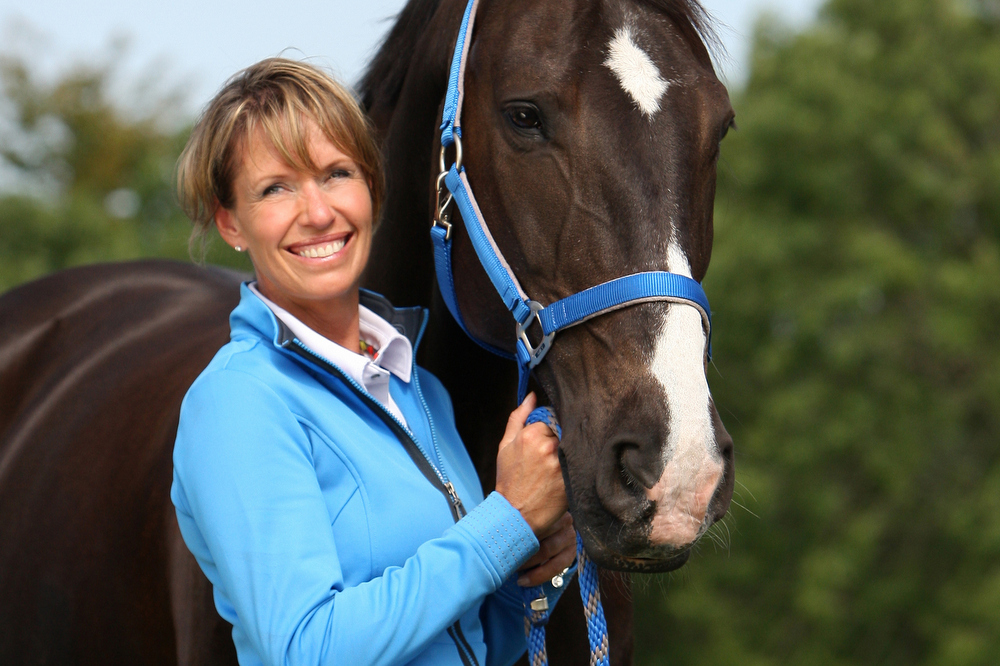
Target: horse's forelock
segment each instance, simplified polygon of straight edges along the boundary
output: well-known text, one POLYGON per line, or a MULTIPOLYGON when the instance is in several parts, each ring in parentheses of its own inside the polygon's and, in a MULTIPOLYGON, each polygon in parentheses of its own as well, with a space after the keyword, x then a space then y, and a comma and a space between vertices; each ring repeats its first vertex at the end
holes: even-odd
POLYGON ((714 20, 707 10, 696 0, 635 0, 639 3, 646 5, 657 11, 664 13, 680 25, 689 25, 693 32, 691 36, 697 38, 705 48, 708 56, 716 60, 727 57, 725 48, 718 34, 714 20))

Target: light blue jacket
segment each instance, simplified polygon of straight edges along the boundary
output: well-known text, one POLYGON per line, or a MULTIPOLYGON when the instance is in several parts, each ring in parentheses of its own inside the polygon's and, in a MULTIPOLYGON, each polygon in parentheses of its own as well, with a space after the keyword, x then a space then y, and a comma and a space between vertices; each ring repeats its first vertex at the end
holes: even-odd
MULTIPOLYGON (((174 454, 173 498, 183 539, 214 586, 215 606, 232 626, 240 664, 510 664, 526 649, 521 591, 515 584, 516 572, 538 548, 538 542, 518 511, 496 492, 484 500, 477 475, 457 433, 449 396, 435 376, 414 366, 409 384, 392 376, 390 391, 410 427, 405 427, 349 377, 299 343, 259 298, 243 286, 239 305, 231 316, 232 336, 189 390, 183 402, 174 454)), ((379 296, 362 292, 363 303, 417 343, 427 321, 421 308, 395 309, 379 296)), ((552 606, 560 591, 546 587, 552 606)))

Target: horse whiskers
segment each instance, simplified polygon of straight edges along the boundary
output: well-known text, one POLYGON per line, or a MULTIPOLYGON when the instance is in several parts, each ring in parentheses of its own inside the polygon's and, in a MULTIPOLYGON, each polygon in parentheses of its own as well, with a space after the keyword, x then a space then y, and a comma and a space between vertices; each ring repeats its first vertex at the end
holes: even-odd
POLYGON ((751 498, 755 502, 757 502, 757 498, 753 495, 752 491, 750 490, 748 486, 736 479, 736 483, 743 489, 747 491, 751 498))
POLYGON ((724 521, 719 521, 710 527, 705 534, 718 549, 724 550, 727 554, 731 554, 731 534, 728 527, 724 521))
POLYGON ((602 582, 606 590, 610 581, 613 581, 614 589, 629 602, 633 602, 632 577, 629 573, 607 570, 602 570, 602 582))
MULTIPOLYGON (((724 407, 726 413, 730 415, 738 424, 742 426, 743 424, 736 414, 728 407, 724 407)), ((718 408, 718 405, 715 406, 718 408)))
POLYGON ((732 499, 732 504, 742 509, 748 513, 752 516, 760 520, 760 516, 750 510, 744 505, 740 503, 734 499, 732 499))

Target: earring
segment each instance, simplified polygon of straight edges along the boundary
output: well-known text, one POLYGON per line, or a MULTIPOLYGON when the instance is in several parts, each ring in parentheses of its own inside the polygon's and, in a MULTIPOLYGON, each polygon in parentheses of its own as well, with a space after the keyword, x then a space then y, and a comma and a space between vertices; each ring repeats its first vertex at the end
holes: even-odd
POLYGON ((240 252, 242 252, 242 250, 241 246, 238 245, 234 247, 235 251, 240 252))

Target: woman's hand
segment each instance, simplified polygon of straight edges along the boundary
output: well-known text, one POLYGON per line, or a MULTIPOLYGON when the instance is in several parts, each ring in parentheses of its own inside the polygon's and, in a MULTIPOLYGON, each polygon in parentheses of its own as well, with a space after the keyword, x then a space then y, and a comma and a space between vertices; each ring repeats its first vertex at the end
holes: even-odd
POLYGON ((546 424, 536 423, 525 427, 524 423, 536 404, 536 397, 532 392, 510 416, 503 439, 500 444, 497 459, 497 473, 496 488, 522 515, 540 541, 555 533, 554 526, 568 509, 562 473, 557 453, 559 440, 546 424))
POLYGON ((530 559, 526 563, 519 573, 518 584, 524 587, 541 585, 571 566, 576 556, 576 535, 571 515, 566 511, 552 528, 552 532, 546 536, 540 538, 540 547, 538 552, 530 559))

